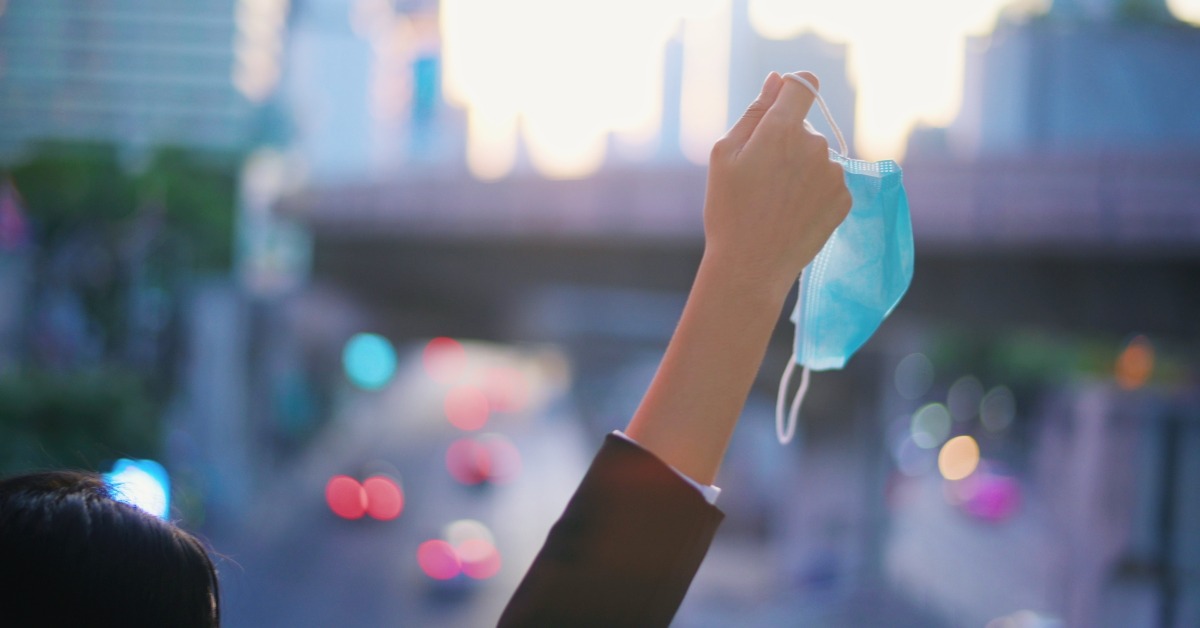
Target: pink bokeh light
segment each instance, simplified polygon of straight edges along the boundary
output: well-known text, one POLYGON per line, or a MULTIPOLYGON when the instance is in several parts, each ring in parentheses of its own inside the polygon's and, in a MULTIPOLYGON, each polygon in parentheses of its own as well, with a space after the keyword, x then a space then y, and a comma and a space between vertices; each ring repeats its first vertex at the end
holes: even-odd
POLYGON ((361 518, 367 512, 367 493, 361 484, 351 477, 343 475, 332 476, 326 486, 325 495, 327 503, 332 511, 339 517, 352 520, 361 518))
POLYGON ((462 572, 472 579, 487 579, 496 575, 499 571, 501 564, 500 554, 493 544, 486 539, 474 538, 463 541, 456 549, 461 563, 462 572))
POLYGON ((417 556, 418 563, 423 572, 429 577, 436 580, 449 580, 457 576, 462 570, 462 565, 455 548, 445 541, 434 539, 425 541, 418 547, 417 556))
POLYGON ((452 442, 447 451, 446 458, 447 470, 454 479, 463 484, 470 485, 477 485, 487 481, 492 472, 492 464, 491 453, 486 445, 473 438, 465 437, 452 442))
POLYGON ((490 415, 490 408, 488 400, 485 394, 477 388, 470 386, 459 386, 447 392, 444 404, 444 408, 447 419, 454 426, 465 431, 474 431, 483 428, 486 424, 490 415))
POLYGON ((523 411, 529 406, 531 394, 529 382, 525 375, 517 368, 510 366, 500 366, 487 369, 483 375, 481 386, 493 411, 514 413, 523 411))
POLYGON ((404 496, 399 484, 387 476, 380 475, 369 478, 363 482, 362 486, 367 498, 366 507, 366 512, 372 517, 379 520, 391 520, 400 516, 404 507, 404 496))
POLYGON ((519 476, 522 468, 522 461, 520 453, 516 446, 506 437, 500 434, 488 434, 481 436, 478 440, 487 450, 488 458, 487 479, 491 482, 497 484, 505 484, 514 480, 519 476))
POLYGON ((424 349, 422 355, 422 364, 427 375, 436 382, 444 384, 451 384, 459 380, 465 374, 468 364, 466 351, 462 344, 452 338, 444 337, 439 337, 431 340, 424 349))

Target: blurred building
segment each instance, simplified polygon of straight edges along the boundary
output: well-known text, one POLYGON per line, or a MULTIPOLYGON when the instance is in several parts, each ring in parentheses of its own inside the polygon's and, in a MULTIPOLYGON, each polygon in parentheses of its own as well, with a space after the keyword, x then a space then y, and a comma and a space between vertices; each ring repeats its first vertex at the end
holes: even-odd
POLYGON ((1200 446, 1200 410, 1192 399, 1163 395, 1161 391, 1128 392, 1119 387, 1087 384, 1060 389, 1051 397, 1038 448, 1035 481, 1045 500, 1051 531, 1064 542, 1053 550, 1064 616, 1071 626, 1193 626, 1200 618, 1200 581, 1195 574, 1200 562, 1200 547, 1195 532, 1200 522, 1200 512, 1193 497, 1200 488, 1200 465, 1196 461, 1200 446))
MULTIPOLYGON (((105 0, 94 2, 63 0, 14 0, 0 3, 0 165, 19 164, 46 143, 107 145, 113 147, 127 172, 139 172, 161 148, 176 149, 189 158, 201 154, 240 188, 235 203, 210 209, 225 214, 214 221, 237 224, 234 263, 246 287, 221 274, 175 288, 179 314, 182 339, 189 349, 179 358, 180 381, 171 383, 175 397, 165 419, 166 447, 172 471, 187 470, 217 520, 247 500, 257 469, 250 453, 270 416, 262 407, 256 364, 262 361, 251 341, 256 322, 245 288, 266 291, 284 286, 303 263, 303 234, 270 221, 268 206, 280 185, 267 157, 255 159, 239 174, 242 159, 263 144, 281 144, 288 135, 288 123, 276 99, 292 6, 291 0, 105 0)), ((35 247, 7 252, 0 246, 0 286, 12 287, 19 304, 32 285, 26 259, 35 247)), ((147 229, 131 236, 127 248, 155 244, 157 200, 150 193, 133 201, 147 229)), ((35 310, 29 307, 18 316, 0 316, 0 363, 14 351, 9 338, 35 310)), ((167 298, 137 283, 131 299, 167 298)), ((4 189, 7 216, 15 193, 4 189)), ((81 334, 94 343, 95 331, 81 334)), ((171 190, 176 196, 196 190, 171 190)), ((127 325, 138 329, 137 317, 127 325)))
POLYGON ((1200 30, 1171 17, 1164 0, 1089 2, 1060 0, 1044 15, 1012 23, 1001 23, 991 35, 970 40, 967 55, 967 74, 962 112, 949 131, 949 146, 958 154, 966 156, 1017 154, 1033 152, 1075 155, 1129 153, 1144 155, 1196 151, 1200 144, 1200 117, 1194 113, 1200 94, 1200 30))
POLYGON ((10 161, 32 143, 45 140, 77 140, 113 143, 135 154, 162 145, 240 153, 261 138, 263 131, 279 123, 264 119, 263 105, 270 97, 280 76, 278 56, 285 35, 288 0, 175 0, 164 2, 125 0, 80 3, 67 0, 13 0, 0 7, 0 159, 10 161))
POLYGON ((304 0, 293 5, 288 47, 283 54, 287 73, 280 87, 281 97, 295 128, 289 147, 315 188, 347 181, 375 180, 393 176, 407 168, 429 163, 440 168, 464 167, 466 118, 448 106, 441 95, 441 65, 436 0, 407 0, 400 2, 346 2, 342 0, 304 0))
POLYGON ((913 133, 907 158, 917 237, 936 247, 993 247, 1067 251, 1135 250, 1187 254, 1200 239, 1200 120, 1194 111, 1200 99, 1200 29, 1172 18, 1163 0, 1056 1, 1045 14, 1008 15, 991 34, 969 40, 961 115, 946 129, 920 129, 913 133))

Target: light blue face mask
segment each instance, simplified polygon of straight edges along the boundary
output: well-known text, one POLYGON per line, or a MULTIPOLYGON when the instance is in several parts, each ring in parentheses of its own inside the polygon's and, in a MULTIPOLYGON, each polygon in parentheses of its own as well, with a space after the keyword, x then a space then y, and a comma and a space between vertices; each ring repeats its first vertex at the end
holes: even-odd
POLYGON ((842 166, 853 201, 849 214, 835 230, 822 249, 801 273, 797 303, 791 319, 796 326, 794 353, 782 377, 776 405, 776 431, 781 444, 787 444, 793 438, 800 406, 808 388, 810 370, 840 369, 869 338, 898 303, 911 282, 914 257, 913 235, 906 194, 902 184, 900 167, 893 161, 871 162, 850 159, 847 144, 821 96, 812 84, 796 74, 786 74, 786 78, 798 81, 811 91, 836 137, 840 151, 830 150, 830 158, 842 166), (803 367, 800 385, 784 423, 784 408, 787 387, 797 363, 803 367))

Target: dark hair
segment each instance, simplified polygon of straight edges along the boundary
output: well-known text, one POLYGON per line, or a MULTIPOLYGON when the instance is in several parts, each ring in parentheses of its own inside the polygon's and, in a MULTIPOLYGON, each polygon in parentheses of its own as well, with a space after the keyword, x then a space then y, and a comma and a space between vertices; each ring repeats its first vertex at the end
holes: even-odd
POLYGON ((189 533, 132 506, 114 500, 108 486, 98 474, 58 471, 19 476, 0 480, 0 622, 7 626, 152 626, 211 628, 219 626, 219 593, 215 568, 203 545, 189 533))

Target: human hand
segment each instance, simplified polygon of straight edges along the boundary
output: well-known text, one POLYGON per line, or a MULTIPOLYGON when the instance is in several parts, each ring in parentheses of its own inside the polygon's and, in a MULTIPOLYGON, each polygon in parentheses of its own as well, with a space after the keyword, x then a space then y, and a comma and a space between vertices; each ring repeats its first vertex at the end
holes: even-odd
MULTIPOLYGON (((803 269, 815 256, 852 206, 841 166, 829 159, 827 140, 804 121, 815 97, 807 88, 774 72, 767 77, 760 95, 724 137, 717 141, 711 153, 704 213, 706 266, 719 268, 741 282, 762 286, 782 298, 803 269)), ((818 87, 816 76, 802 71, 799 75, 818 87)))

